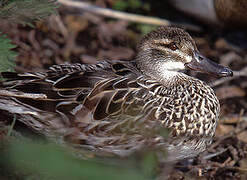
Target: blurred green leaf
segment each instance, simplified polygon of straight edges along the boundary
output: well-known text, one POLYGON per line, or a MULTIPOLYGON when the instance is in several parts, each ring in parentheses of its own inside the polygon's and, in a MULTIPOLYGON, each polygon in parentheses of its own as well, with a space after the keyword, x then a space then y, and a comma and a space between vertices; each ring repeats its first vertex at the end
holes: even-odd
POLYGON ((11 44, 11 40, 6 37, 6 35, 5 35, 0 32, 0 72, 5 71, 14 71, 15 64, 14 62, 15 58, 17 55, 18 54, 10 49, 16 48, 16 45, 11 44))
POLYGON ((136 10, 139 9, 149 11, 150 9, 150 5, 147 3, 145 3, 141 0, 117 0, 113 3, 113 7, 112 8, 116 10, 125 11, 128 9, 136 10))
POLYGON ((156 154, 154 152, 150 152, 146 154, 143 158, 142 162, 141 166, 142 164, 142 169, 145 174, 149 177, 154 176, 155 172, 155 168, 157 167, 158 162, 156 154))
POLYGON ((114 3, 112 8, 116 10, 125 11, 128 7, 128 2, 127 1, 119 0, 114 3))
POLYGON ((137 26, 137 30, 138 28, 143 36, 144 35, 157 28, 157 26, 155 25, 142 24, 138 24, 137 26))
POLYGON ((128 3, 131 8, 136 9, 141 8, 142 4, 143 3, 139 0, 128 0, 128 3))
POLYGON ((145 2, 142 6, 143 9, 149 12, 150 10, 151 12, 151 9, 150 4, 146 3, 145 2))
POLYGON ((1 2, 0 7, 0 18, 8 20, 10 22, 25 25, 29 23, 29 24, 35 20, 38 20, 43 19, 47 17, 53 13, 55 13, 55 9, 59 7, 58 6, 55 2, 57 1, 53 0, 11 0, 7 1, 5 0, 1 2))
MULTIPOLYGON (((24 140, 19 141, 13 141, 7 146, 7 150, 3 152, 0 151, 1 154, 0 165, 3 164, 6 166, 11 167, 12 171, 18 170, 23 173, 26 174, 30 173, 31 175, 35 174, 39 174, 40 179, 48 178, 52 177, 52 179, 70 179, 77 180, 75 179, 105 180, 124 180, 128 179, 135 180, 145 180, 150 178, 144 176, 140 169, 123 166, 120 163, 119 166, 110 165, 109 162, 102 162, 90 160, 81 160, 77 159, 66 152, 59 147, 53 144, 37 143, 30 141, 24 140)), ((33 176, 29 176, 30 179, 33 176)))

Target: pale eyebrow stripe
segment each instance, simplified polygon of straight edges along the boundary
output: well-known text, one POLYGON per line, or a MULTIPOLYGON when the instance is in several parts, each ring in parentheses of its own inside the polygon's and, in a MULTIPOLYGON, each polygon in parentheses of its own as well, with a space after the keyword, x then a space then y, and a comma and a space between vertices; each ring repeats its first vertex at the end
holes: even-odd
POLYGON ((158 40, 154 40, 155 43, 163 44, 161 43, 165 44, 168 44, 172 42, 171 40, 167 39, 160 39, 158 40))

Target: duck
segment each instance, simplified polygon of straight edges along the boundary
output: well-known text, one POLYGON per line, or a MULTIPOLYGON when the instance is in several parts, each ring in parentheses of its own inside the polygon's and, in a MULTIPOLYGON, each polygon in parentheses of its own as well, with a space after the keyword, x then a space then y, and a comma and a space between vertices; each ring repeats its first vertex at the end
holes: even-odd
POLYGON ((137 47, 137 54, 135 59, 131 61, 117 60, 106 60, 93 64, 68 64, 54 65, 44 72, 28 72, 24 73, 8 72, 2 72, 1 75, 5 80, 0 83, 0 108, 1 114, 10 115, 15 115, 17 120, 23 123, 34 131, 58 142, 76 149, 86 149, 91 152, 105 156, 109 155, 122 157, 126 157, 144 149, 162 149, 167 153, 166 162, 177 161, 188 158, 192 158, 203 152, 212 141, 219 117, 220 104, 212 88, 202 81, 186 74, 186 70, 198 71, 218 77, 227 77, 233 74, 231 70, 208 59, 199 52, 193 39, 187 32, 180 28, 163 26, 143 36, 137 47), (161 133, 166 131, 168 135, 161 133))
POLYGON ((211 25, 213 27, 220 27, 234 29, 238 29, 240 28, 245 29, 247 26, 247 15, 246 11, 247 5, 247 1, 243 0, 237 0, 239 1, 231 0, 189 0, 185 2, 186 1, 180 0, 169 0, 170 4, 179 10, 201 21, 202 22, 207 25, 211 25))

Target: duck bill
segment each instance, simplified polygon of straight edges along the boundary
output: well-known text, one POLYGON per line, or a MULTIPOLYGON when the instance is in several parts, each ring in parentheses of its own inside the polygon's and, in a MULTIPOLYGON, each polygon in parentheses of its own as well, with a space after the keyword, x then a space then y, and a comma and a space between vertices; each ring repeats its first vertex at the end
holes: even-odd
POLYGON ((197 71, 219 77, 224 77, 233 76, 233 72, 228 68, 218 64, 212 61, 198 53, 196 53, 194 58, 190 63, 186 63, 185 66, 189 69, 197 71))

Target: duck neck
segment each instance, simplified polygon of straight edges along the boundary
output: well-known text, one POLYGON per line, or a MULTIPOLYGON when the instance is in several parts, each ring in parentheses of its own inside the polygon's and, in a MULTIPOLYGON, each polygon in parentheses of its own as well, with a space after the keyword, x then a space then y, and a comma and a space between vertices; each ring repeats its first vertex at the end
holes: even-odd
MULTIPOLYGON (((150 52, 144 52, 146 53, 141 53, 137 55, 136 60, 136 65, 139 70, 140 71, 145 75, 151 78, 152 79, 158 80, 160 82, 165 85, 175 85, 182 81, 183 80, 185 80, 191 78, 182 72, 178 71, 167 70, 169 69, 164 68, 164 58, 156 59, 154 61, 153 57, 151 57, 150 52)), ((190 77, 193 79, 195 78, 190 77)))
POLYGON ((157 71, 153 73, 147 73, 146 75, 152 78, 153 79, 155 79, 162 83, 163 85, 168 86, 175 86, 179 84, 181 84, 181 82, 186 81, 189 79, 195 79, 191 77, 190 77, 185 74, 181 72, 170 71, 168 70, 165 70, 161 71, 157 71))

